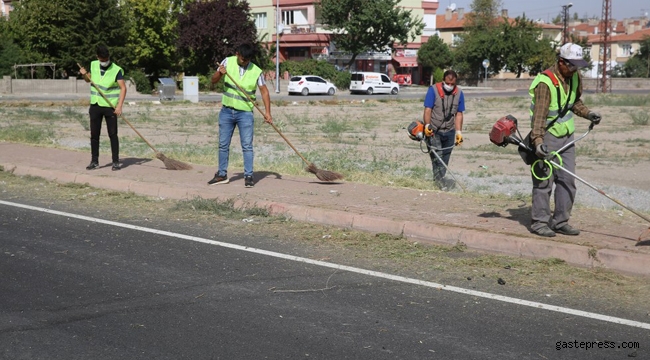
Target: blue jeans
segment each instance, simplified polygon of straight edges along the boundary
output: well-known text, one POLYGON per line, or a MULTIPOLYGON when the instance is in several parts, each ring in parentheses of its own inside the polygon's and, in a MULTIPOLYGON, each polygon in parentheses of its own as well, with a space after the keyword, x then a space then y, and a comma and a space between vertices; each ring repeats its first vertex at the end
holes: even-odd
POLYGON ((219 162, 217 176, 226 176, 228 167, 230 145, 232 137, 234 133, 235 126, 239 129, 240 139, 242 148, 244 165, 244 176, 253 176, 253 166, 254 154, 253 147, 254 119, 253 112, 236 110, 232 108, 222 107, 219 116, 219 162))
MULTIPOLYGON (((446 132, 435 132, 434 136, 432 139, 432 146, 437 149, 446 149, 436 151, 436 152, 445 163, 441 164, 437 157, 431 152, 430 154, 433 171, 433 178, 435 182, 440 182, 446 174, 446 169, 445 165, 448 165, 455 142, 455 130, 451 130, 446 132)), ((434 151, 432 148, 431 151, 434 151)))

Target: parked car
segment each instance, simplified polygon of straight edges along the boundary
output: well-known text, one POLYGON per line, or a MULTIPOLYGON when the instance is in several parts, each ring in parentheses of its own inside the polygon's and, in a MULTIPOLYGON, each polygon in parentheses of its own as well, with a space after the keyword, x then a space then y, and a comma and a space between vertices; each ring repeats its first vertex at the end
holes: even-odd
POLYGON ((295 76, 291 77, 288 87, 288 94, 301 94, 304 96, 311 94, 323 94, 334 95, 336 91, 336 86, 332 83, 318 76, 312 75, 303 75, 301 76, 295 76))
POLYGON ((387 75, 381 73, 369 72, 353 72, 351 75, 350 93, 365 93, 369 95, 376 94, 391 94, 396 95, 399 91, 399 84, 393 81, 391 81, 387 75))

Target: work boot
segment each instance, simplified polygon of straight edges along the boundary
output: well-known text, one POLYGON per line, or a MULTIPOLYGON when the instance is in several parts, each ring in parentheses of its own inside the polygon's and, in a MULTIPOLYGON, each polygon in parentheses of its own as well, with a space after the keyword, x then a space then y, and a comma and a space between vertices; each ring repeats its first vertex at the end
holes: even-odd
POLYGON ((533 233, 540 236, 545 237, 555 237, 556 235, 555 231, 552 230, 552 229, 545 225, 545 226, 542 227, 538 229, 533 229, 532 232, 533 233))
POLYGON ((555 227, 553 230, 557 233, 558 233, 571 236, 576 236, 580 234, 580 230, 575 228, 574 228, 567 223, 560 227, 555 227))

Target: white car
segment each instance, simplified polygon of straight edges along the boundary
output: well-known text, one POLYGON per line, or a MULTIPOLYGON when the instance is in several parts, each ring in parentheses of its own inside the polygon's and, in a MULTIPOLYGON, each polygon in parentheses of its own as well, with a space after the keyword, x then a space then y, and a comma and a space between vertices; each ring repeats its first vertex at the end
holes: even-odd
POLYGON ((323 94, 334 95, 336 91, 336 86, 330 82, 318 76, 312 75, 303 75, 301 76, 295 76, 291 77, 288 87, 288 94, 301 94, 304 96, 311 94, 323 94))

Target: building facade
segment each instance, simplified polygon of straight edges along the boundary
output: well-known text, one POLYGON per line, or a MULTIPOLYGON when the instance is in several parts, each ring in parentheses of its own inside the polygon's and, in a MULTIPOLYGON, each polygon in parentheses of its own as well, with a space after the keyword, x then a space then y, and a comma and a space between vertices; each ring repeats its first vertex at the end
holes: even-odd
POLYGON ((15 1, 9 0, 0 0, 0 9, 2 16, 7 17, 8 17, 10 12, 14 9, 14 5, 18 3, 18 0, 13 0, 15 1))
MULTIPOLYGON (((318 0, 249 0, 252 15, 257 27, 259 36, 268 44, 269 48, 274 47, 279 36, 279 53, 280 61, 291 60, 317 59, 326 60, 341 69, 351 60, 351 54, 339 50, 331 40, 331 31, 326 30, 317 11, 315 4, 318 0)), ((384 52, 359 54, 349 69, 353 71, 368 71, 385 73, 391 75, 409 75, 400 77, 401 81, 409 80, 409 84, 420 82, 421 69, 417 62, 417 51, 423 42, 427 41, 428 37, 436 33, 436 13, 439 4, 437 0, 403 0, 399 3, 404 9, 412 11, 412 15, 423 20, 425 27, 422 35, 415 41, 406 45, 395 48, 393 52, 389 49, 384 52)))

